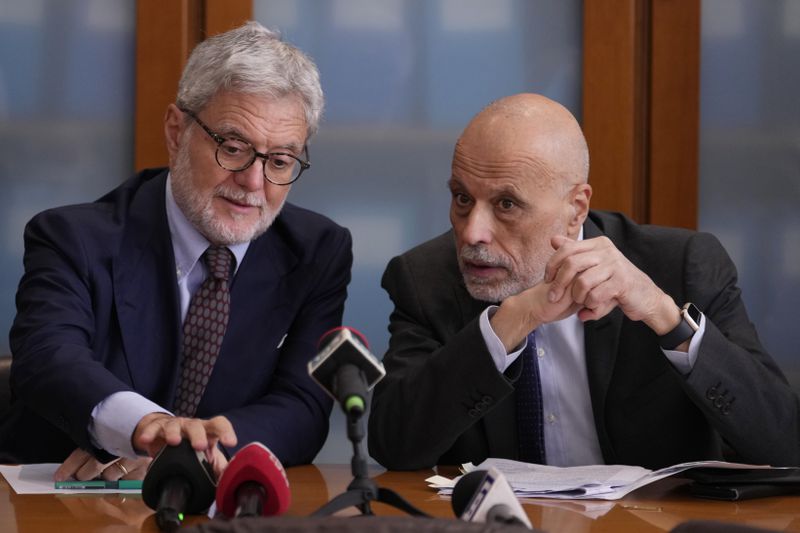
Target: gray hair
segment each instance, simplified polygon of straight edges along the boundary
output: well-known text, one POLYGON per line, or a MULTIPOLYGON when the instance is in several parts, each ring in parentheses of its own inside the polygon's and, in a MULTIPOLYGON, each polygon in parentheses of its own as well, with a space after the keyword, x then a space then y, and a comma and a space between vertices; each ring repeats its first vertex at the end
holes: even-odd
POLYGON ((231 90, 271 98, 293 95, 299 96, 303 105, 309 138, 317 131, 324 104, 324 100, 317 68, 313 61, 300 50, 288 43, 281 41, 279 33, 267 29, 257 22, 251 21, 235 29, 212 37, 198 44, 191 53, 179 83, 176 104, 180 108, 199 113, 220 90, 231 90))

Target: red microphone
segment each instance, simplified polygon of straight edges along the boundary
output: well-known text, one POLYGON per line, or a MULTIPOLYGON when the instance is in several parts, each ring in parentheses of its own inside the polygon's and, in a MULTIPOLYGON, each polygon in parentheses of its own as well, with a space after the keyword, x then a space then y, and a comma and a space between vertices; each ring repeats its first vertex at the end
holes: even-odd
POLYGON ((269 449, 261 443, 253 442, 240 449, 233 457, 224 471, 217 484, 216 499, 217 510, 227 517, 266 516, 279 515, 286 512, 291 502, 291 495, 288 479, 281 463, 269 449))

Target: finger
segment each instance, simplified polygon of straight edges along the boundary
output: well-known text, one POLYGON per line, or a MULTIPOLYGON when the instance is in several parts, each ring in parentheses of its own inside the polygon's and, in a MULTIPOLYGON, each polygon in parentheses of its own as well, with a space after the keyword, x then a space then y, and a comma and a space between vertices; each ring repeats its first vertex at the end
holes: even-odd
POLYGON ((613 298, 593 309, 585 307, 578 312, 578 318, 583 322, 591 320, 598 320, 602 318, 612 311, 619 303, 613 298))
POLYGON ((551 283, 558 269, 559 264, 568 253, 567 247, 571 240, 561 235, 558 235, 551 238, 550 243, 555 252, 548 261, 545 267, 544 282, 551 283))
POLYGON ((98 478, 105 468, 106 465, 91 457, 81 466, 75 474, 75 478, 80 481, 83 481, 98 478))
POLYGON ((102 472, 101 476, 104 480, 111 481, 116 481, 120 479, 127 474, 127 470, 120 460, 118 460, 107 464, 102 472))
POLYGON ((126 479, 140 480, 144 478, 147 472, 147 470, 152 460, 151 458, 147 457, 133 460, 126 458, 124 465, 128 472, 122 479, 126 479))
POLYGON ((202 451, 208 449, 210 445, 208 436, 205 425, 206 421, 197 419, 184 419, 182 426, 182 431, 185 437, 189 439, 193 448, 198 451, 202 451))
POLYGON ((616 295, 611 294, 609 281, 612 277, 613 273, 606 265, 594 265, 580 272, 573 281, 569 291, 573 301, 581 304, 585 307, 593 308, 597 306, 605 295, 608 299, 616 295))
POLYGON ((600 257, 596 254, 590 251, 584 251, 576 249, 573 254, 567 256, 561 261, 559 266, 550 285, 550 289, 548 293, 548 300, 552 303, 561 300, 564 293, 575 281, 577 277, 585 271, 596 266, 600 263, 600 257))
POLYGON ((161 421, 161 431, 159 435, 165 441, 167 445, 176 446, 180 444, 184 435, 184 426, 187 420, 191 419, 176 417, 169 417, 171 418, 161 421))
POLYGON ((75 474, 91 456, 89 453, 81 449, 76 449, 71 453, 63 463, 59 466, 54 474, 54 481, 65 481, 73 478, 75 474))
POLYGON ((227 465, 228 461, 222 453, 218 448, 214 448, 211 452, 211 456, 209 460, 216 478, 219 479, 227 465))
POLYGON ((218 416, 205 421, 206 432, 210 436, 215 437, 225 446, 231 447, 236 445, 238 440, 231 422, 225 416, 218 416))

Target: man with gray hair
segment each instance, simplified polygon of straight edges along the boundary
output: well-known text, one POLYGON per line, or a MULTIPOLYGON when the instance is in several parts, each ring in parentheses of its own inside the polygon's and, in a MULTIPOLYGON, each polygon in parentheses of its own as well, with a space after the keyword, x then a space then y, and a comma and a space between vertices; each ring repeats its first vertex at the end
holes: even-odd
POLYGON ((317 69, 309 58, 254 21, 200 43, 191 54, 180 82, 176 103, 168 105, 164 125, 170 168, 145 170, 93 203, 52 209, 35 216, 25 229, 25 271, 17 295, 17 315, 11 330, 13 407, 0 426, 0 462, 62 462, 55 479, 142 478, 149 460, 162 446, 188 438, 196 450, 205 452, 218 471, 226 464, 224 455, 253 440, 266 444, 286 466, 311 461, 326 439, 331 401, 307 375, 306 366, 321 335, 341 322, 352 260, 350 233, 327 218, 284 202, 292 185, 309 167, 307 142, 317 129, 324 103, 317 69))

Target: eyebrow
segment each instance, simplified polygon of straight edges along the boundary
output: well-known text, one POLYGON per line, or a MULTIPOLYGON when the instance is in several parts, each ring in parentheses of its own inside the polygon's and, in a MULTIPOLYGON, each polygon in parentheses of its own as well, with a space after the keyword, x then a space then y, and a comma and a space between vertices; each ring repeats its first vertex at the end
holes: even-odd
MULTIPOLYGON (((255 148, 256 145, 251 141, 235 127, 225 126, 222 128, 217 133, 225 139, 233 138, 247 143, 255 148)), ((269 149, 269 152, 273 152, 281 150, 285 150, 299 155, 303 150, 304 145, 300 145, 296 143, 289 143, 269 149)))

